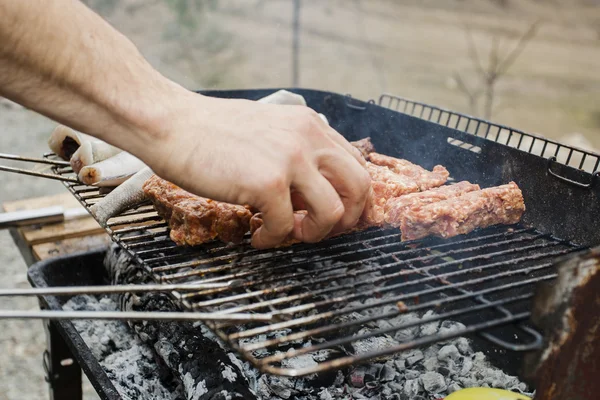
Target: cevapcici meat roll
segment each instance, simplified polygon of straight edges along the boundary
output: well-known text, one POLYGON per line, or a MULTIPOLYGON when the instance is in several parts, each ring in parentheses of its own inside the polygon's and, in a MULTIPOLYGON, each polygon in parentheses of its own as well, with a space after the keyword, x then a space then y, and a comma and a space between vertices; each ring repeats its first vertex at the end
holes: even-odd
POLYGON ((436 165, 433 169, 433 171, 429 171, 421 167, 406 160, 393 157, 373 152, 369 153, 369 161, 374 164, 387 167, 396 174, 406 177, 414 181, 418 185, 419 190, 423 191, 440 186, 446 183, 449 176, 449 173, 446 168, 440 165, 436 165))
POLYGON ((402 216, 400 226, 403 240, 412 240, 430 236, 446 238, 468 233, 477 228, 482 228, 498 224, 514 224, 518 222, 525 210, 524 200, 520 189, 513 181, 508 184, 471 192, 458 197, 407 210, 402 216))
MULTIPOLYGON (((418 192, 418 186, 412 181, 406 177, 400 176, 386 167, 377 165, 367 162, 366 168, 371 178, 371 189, 361 217, 355 227, 345 232, 340 233, 335 236, 373 227, 379 227, 383 226, 385 217, 384 208, 388 200, 409 194, 418 192)), ((250 223, 250 228, 252 235, 263 223, 262 214, 258 213, 253 216, 250 223)), ((288 238, 277 247, 284 247, 298 242, 297 240, 288 238)), ((304 209, 295 213, 307 213, 304 209)))
POLYGON ((368 138, 361 139, 357 141, 349 142, 360 151, 364 158, 368 160, 369 154, 375 151, 374 145, 372 143, 369 136, 368 138))
POLYGON ((385 208, 385 223, 394 227, 399 227, 402 215, 408 210, 417 207, 422 207, 432 203, 446 200, 457 197, 469 192, 480 190, 480 186, 466 181, 462 181, 452 185, 447 185, 421 192, 408 194, 404 196, 393 198, 386 201, 385 208))
POLYGON ((248 230, 252 213, 249 207, 221 202, 194 195, 173 184, 154 175, 144 183, 143 190, 154 205, 160 216, 166 220, 171 230, 169 238, 179 245, 199 245, 217 239, 223 242, 239 243, 248 230))

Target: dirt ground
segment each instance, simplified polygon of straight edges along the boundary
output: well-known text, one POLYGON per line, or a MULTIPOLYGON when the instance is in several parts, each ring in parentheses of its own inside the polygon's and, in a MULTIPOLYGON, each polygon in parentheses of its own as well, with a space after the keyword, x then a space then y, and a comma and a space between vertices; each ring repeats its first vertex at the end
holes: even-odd
MULTIPOLYGON (((471 0, 371 0, 302 0, 300 9, 299 86, 351 94, 356 98, 377 100, 381 93, 389 93, 480 116, 482 112, 471 109, 456 79, 457 72, 472 91, 481 88, 481 75, 468 51, 466 25, 470 30, 484 69, 494 41, 499 43, 497 55, 505 55, 534 21, 541 20, 538 31, 495 87, 493 121, 590 149, 600 149, 600 10, 597 1, 471 0)), ((216 8, 191 9, 184 12, 169 7, 166 0, 87 0, 89 4, 138 45, 142 52, 161 72, 191 89, 292 87, 292 0, 215 1, 216 8)), ((0 321, 0 400, 47 398, 41 359, 45 343, 41 322, 0 321)), ((0 152, 37 156, 46 150, 47 136, 55 124, 47 119, 8 102, 0 102, 0 152)), ((65 189, 59 183, 1 172, 0 177, 0 202, 61 192, 65 189)), ((7 232, 0 232, 0 287, 26 287, 25 265, 7 232)), ((36 309, 36 301, 29 299, 1 299, 0 308, 36 309)), ((86 399, 96 398, 87 385, 86 399)))

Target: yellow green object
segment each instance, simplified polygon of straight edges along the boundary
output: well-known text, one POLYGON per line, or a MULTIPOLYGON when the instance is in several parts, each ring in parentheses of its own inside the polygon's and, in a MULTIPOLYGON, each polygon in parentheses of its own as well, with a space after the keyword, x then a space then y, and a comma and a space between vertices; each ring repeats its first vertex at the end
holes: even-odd
POLYGON ((444 398, 444 400, 532 400, 531 398, 515 392, 497 389, 487 388, 465 388, 452 393, 444 398))

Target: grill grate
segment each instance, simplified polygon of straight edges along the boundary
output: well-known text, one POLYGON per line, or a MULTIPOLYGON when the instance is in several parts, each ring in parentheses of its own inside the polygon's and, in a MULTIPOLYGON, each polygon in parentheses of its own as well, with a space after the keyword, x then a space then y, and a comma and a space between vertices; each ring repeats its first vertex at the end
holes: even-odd
MULTIPOLYGON (((409 242, 400 242, 399 231, 372 229, 335 238, 314 245, 300 244, 285 249, 266 251, 252 249, 248 236, 241 245, 229 246, 219 243, 211 243, 193 248, 176 246, 169 238, 168 226, 157 214, 151 204, 143 204, 109 221, 105 229, 156 281, 166 283, 235 281, 232 287, 172 294, 184 310, 227 313, 248 312, 271 314, 274 318, 269 322, 250 322, 239 325, 223 322, 206 324, 222 339, 263 372, 291 376, 301 376, 387 356, 427 344, 477 332, 496 344, 512 350, 536 349, 541 343, 542 337, 527 325, 530 301, 536 283, 555 278, 552 259, 582 249, 574 244, 542 233, 529 226, 494 227, 446 240, 432 238, 409 242)), ((66 186, 87 209, 102 197, 98 189, 66 182, 66 186)))
MULTIPOLYGON (((382 94, 379 98, 378 105, 388 108, 454 129, 500 143, 571 167, 591 173, 597 172, 600 165, 600 155, 581 149, 561 144, 555 141, 505 126, 420 102, 389 94, 382 94)), ((471 149, 475 146, 464 144, 466 149, 471 149)))

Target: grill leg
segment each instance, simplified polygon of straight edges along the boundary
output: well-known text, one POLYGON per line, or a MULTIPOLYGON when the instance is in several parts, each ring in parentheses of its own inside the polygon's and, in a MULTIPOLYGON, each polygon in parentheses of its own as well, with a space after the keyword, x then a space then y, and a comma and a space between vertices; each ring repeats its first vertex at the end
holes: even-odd
POLYGON ((49 385, 49 396, 50 400, 82 400, 82 380, 81 369, 64 340, 58 331, 54 322, 46 321, 44 325, 47 339, 47 349, 44 353, 43 358, 44 367, 46 374, 46 380, 49 385))

